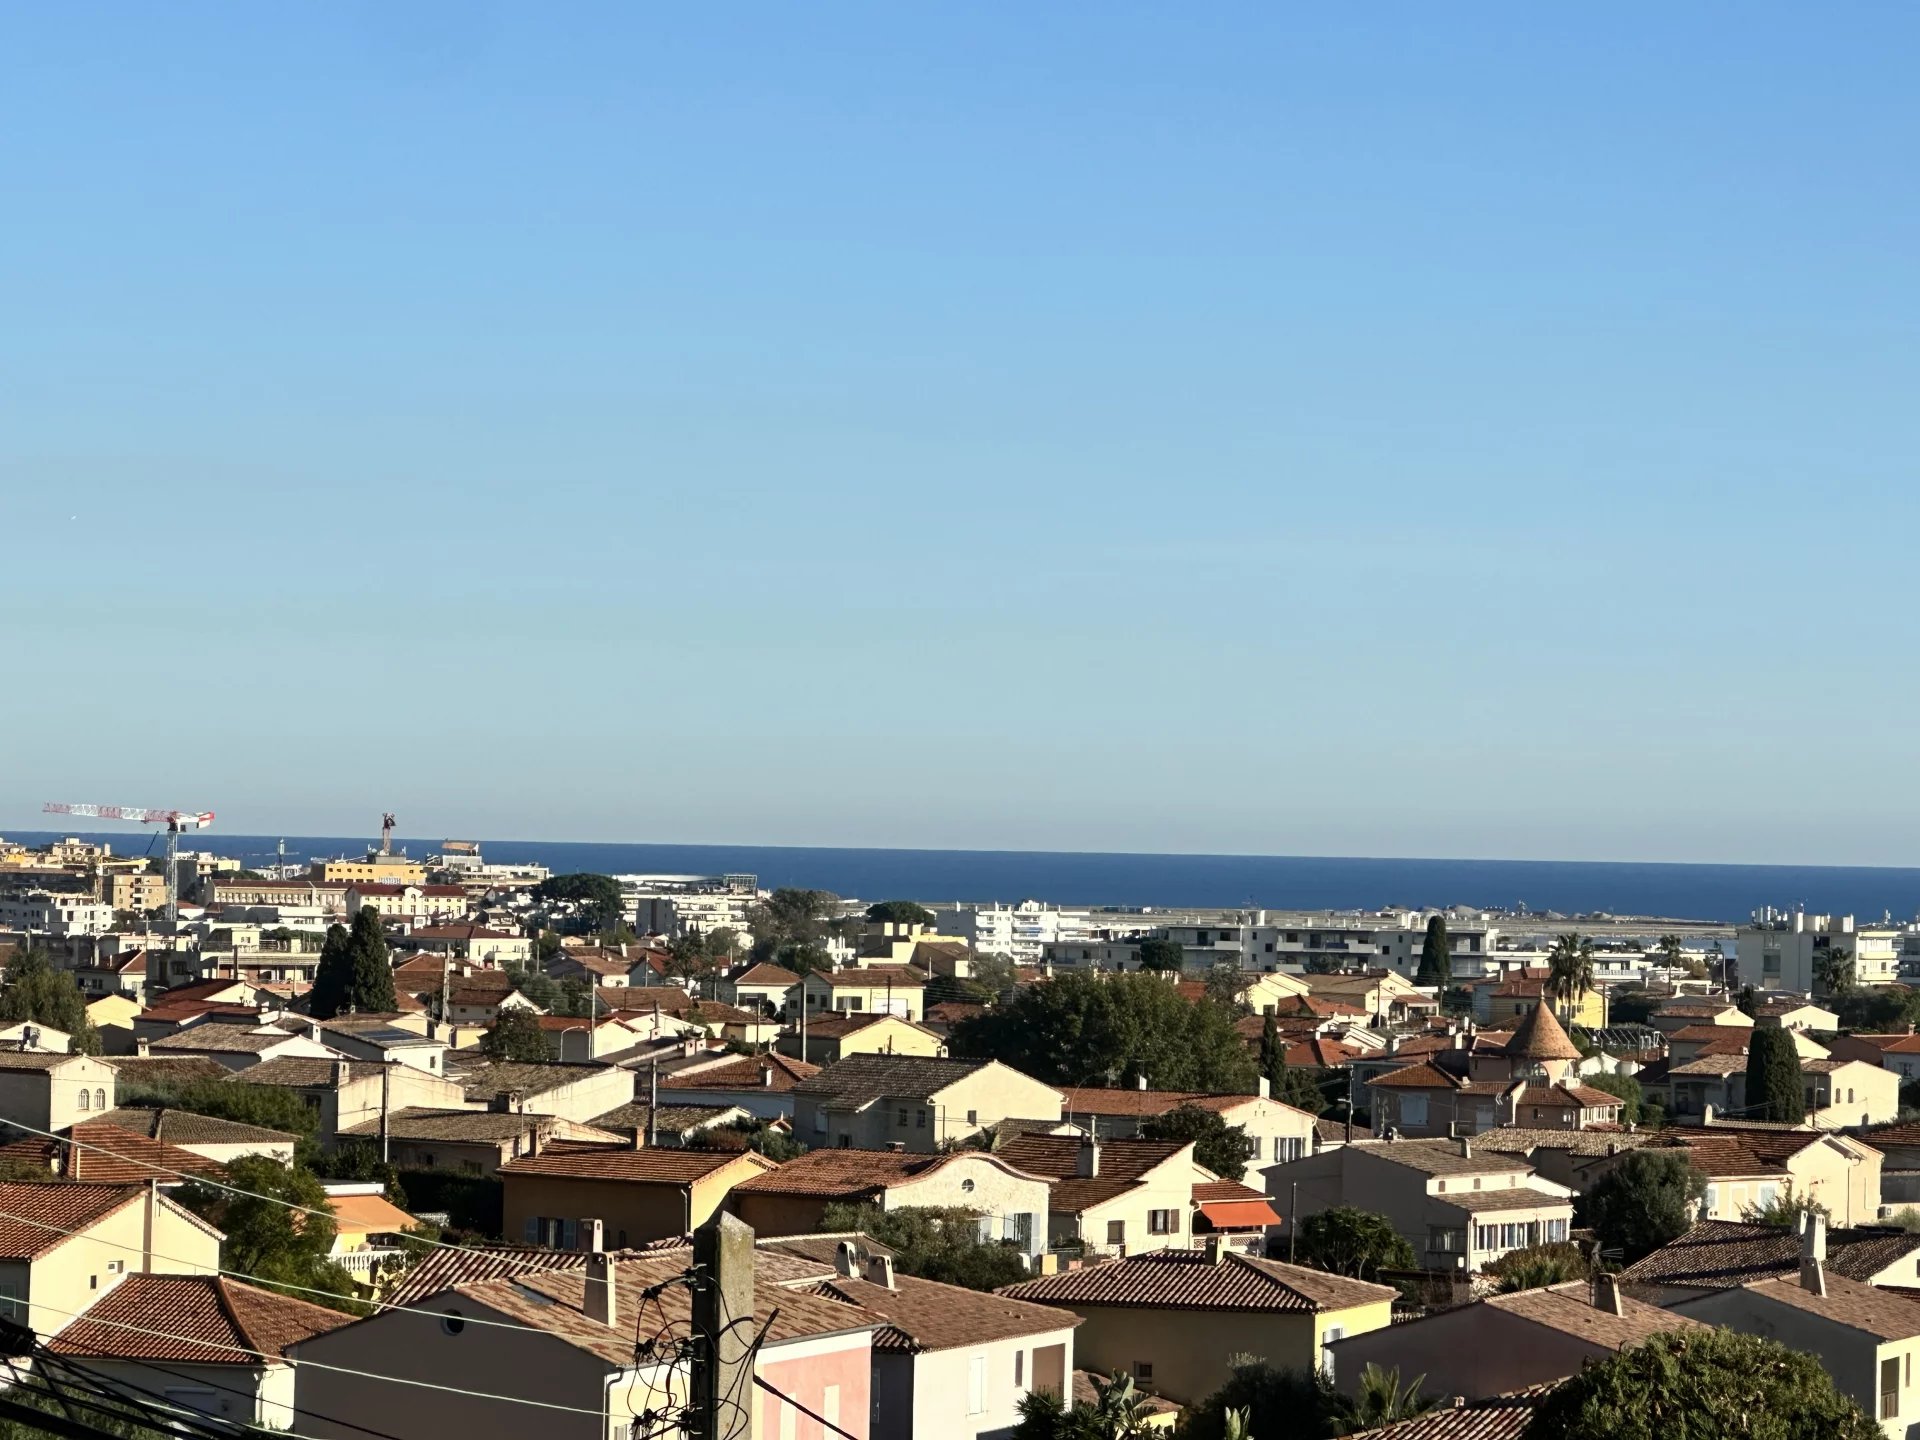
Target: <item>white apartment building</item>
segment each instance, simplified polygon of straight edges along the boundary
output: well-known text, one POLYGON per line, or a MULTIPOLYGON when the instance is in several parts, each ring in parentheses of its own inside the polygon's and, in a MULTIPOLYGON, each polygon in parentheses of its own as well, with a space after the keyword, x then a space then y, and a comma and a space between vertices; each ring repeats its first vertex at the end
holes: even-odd
POLYGON ((705 935, 722 928, 731 929, 744 935, 749 932, 748 913, 760 898, 756 875, 734 874, 716 876, 627 874, 613 877, 620 886, 630 920, 638 933, 673 937, 690 933, 705 935))
POLYGON ((34 891, 21 894, 0 896, 0 930, 22 931, 45 936, 98 935, 112 931, 115 918, 113 907, 83 894, 59 894, 34 891))
MULTIPOLYGON (((1186 969, 1204 972, 1224 963, 1258 971, 1298 970, 1318 956, 1346 968, 1385 968, 1410 979, 1417 971, 1430 912, 1403 911, 1374 916, 1275 917, 1260 909, 1239 914, 1224 914, 1212 923, 1178 923, 1157 926, 1141 934, 1173 939, 1184 948, 1186 969)), ((1069 968, 1129 969, 1137 967, 1140 936, 1119 937, 1108 935, 1082 941, 1066 940, 1042 945, 1043 958, 1057 966, 1069 968)), ((1480 974, 1495 950, 1499 931, 1481 921, 1449 922, 1448 931, 1455 975, 1480 974)))
POLYGON ((1008 956, 1017 962, 1030 964, 1043 960, 1047 945, 1090 943, 1097 935, 1089 911, 1058 908, 1029 898, 1011 906, 997 903, 932 907, 935 915, 934 933, 964 938, 977 954, 1008 956))
POLYGON ((1887 984, 1896 979, 1901 955, 1902 932, 1890 926, 1858 928, 1852 916, 1833 917, 1796 910, 1790 913, 1766 907, 1754 912, 1753 923, 1736 931, 1736 952, 1741 982, 1763 990, 1780 990, 1809 995, 1816 993, 1816 965, 1823 955, 1841 951, 1853 959, 1855 983, 1866 985, 1887 984))

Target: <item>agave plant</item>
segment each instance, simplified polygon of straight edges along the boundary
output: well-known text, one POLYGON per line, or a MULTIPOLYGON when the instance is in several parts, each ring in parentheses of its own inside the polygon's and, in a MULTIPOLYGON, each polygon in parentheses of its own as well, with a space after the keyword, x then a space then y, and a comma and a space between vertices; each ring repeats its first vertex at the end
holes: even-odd
POLYGON ((1426 1377, 1423 1373, 1402 1385, 1399 1368, 1384 1369, 1375 1363, 1368 1363, 1361 1372, 1356 1394, 1345 1401, 1346 1417, 1354 1430, 1365 1430, 1416 1417, 1433 1408, 1437 1398, 1420 1395, 1420 1389, 1426 1377))

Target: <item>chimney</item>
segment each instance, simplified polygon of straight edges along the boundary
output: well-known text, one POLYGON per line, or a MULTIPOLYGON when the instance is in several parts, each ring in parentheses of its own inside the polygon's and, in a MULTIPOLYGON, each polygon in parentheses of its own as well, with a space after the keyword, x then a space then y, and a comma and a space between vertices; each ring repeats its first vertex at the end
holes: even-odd
POLYGON ((1207 1263, 1216 1266, 1223 1265, 1228 1251, 1228 1245, 1226 1236, 1216 1234, 1207 1236, 1205 1252, 1207 1263))
POLYGON ((597 1252, 589 1256, 586 1269, 582 1309, 587 1318, 609 1327, 614 1326, 616 1309, 615 1272, 610 1258, 603 1252, 597 1252))
POLYGON ((1593 1304, 1595 1309, 1619 1316, 1625 1316, 1624 1300, 1615 1276, 1610 1274, 1601 1274, 1595 1278, 1593 1304))
POLYGON ((905 1141, 891 1141, 886 1144, 887 1151, 894 1153, 904 1153, 906 1148, 905 1141))
POLYGON ((150 1041, 146 1038, 140 1038, 135 1041, 136 1048, 135 1052, 138 1057, 147 1057, 149 1053, 150 1041))
POLYGON ((1710 1104, 1703 1105, 1701 1123, 1703 1127, 1712 1126, 1714 1122, 1714 1107, 1710 1104))
POLYGON ((836 1244, 835 1261, 835 1270, 838 1275, 849 1278, 859 1278, 858 1251, 852 1241, 841 1240, 836 1244))
POLYGON ((1472 1158, 1471 1140, 1465 1136, 1459 1136, 1457 1142, 1460 1156, 1464 1158, 1472 1158))
POLYGON ((1148 1090, 1148 1078, 1143 1074, 1137 1078, 1136 1087, 1138 1090, 1143 1092, 1148 1090))
POLYGON ((1257 1079, 1257 1097, 1263 1099, 1271 1099, 1271 1083, 1268 1077, 1262 1076, 1257 1079))
POLYGON ((866 1266, 866 1278, 869 1283, 890 1290, 895 1289, 893 1257, 885 1255, 873 1255, 868 1258, 866 1266))
POLYGON ((1801 1287, 1815 1296, 1825 1297, 1828 1293, 1825 1273, 1824 1262, 1817 1259, 1803 1259, 1799 1276, 1801 1287))
POLYGON ((1091 1134, 1082 1140, 1076 1155, 1076 1174, 1078 1178, 1097 1178, 1099 1174, 1100 1160, 1100 1144, 1091 1134))
POLYGON ((1801 1252, 1803 1263, 1809 1262, 1823 1266, 1827 1256, 1827 1222, 1824 1216, 1816 1212, 1805 1213, 1802 1221, 1801 1252))
POLYGON ((763 1063, 760 1069, 762 1088, 772 1089, 774 1082, 774 1069, 771 1064, 763 1063))
POLYGON ((631 1149, 640 1150, 646 1148, 647 1142, 647 1131, 645 1127, 639 1126, 630 1126, 629 1130, 631 1138, 631 1149))
POLYGON ((579 1221, 578 1230, 578 1241, 579 1249, 590 1254, 601 1254, 604 1247, 604 1230, 603 1221, 598 1218, 584 1218, 579 1221))

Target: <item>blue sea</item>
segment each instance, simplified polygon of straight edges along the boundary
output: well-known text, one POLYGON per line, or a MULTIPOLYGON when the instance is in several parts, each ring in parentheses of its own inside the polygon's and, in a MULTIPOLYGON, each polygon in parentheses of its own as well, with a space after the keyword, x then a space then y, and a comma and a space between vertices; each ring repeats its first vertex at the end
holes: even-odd
MULTIPOLYGON (((563 872, 707 874, 753 872, 763 885, 818 888, 861 899, 911 898, 925 902, 1034 899, 1071 905, 1165 907, 1365 908, 1459 904, 1566 914, 1606 913, 1731 922, 1744 920, 1756 907, 1805 905, 1810 910, 1876 919, 1887 913, 1901 920, 1920 913, 1920 869, 1584 862, 722 846, 486 840, 483 855, 492 862, 537 862, 563 872)), ((281 838, 207 833, 188 836, 187 844, 262 865, 274 862, 281 838)), ((284 837, 288 861, 365 853, 365 837, 284 837)), ((88 834, 124 854, 144 851, 151 837, 130 829, 88 834)), ((416 858, 439 851, 439 840, 395 841, 416 858)), ((7 832, 9 838, 35 844, 55 837, 51 832, 7 832)))

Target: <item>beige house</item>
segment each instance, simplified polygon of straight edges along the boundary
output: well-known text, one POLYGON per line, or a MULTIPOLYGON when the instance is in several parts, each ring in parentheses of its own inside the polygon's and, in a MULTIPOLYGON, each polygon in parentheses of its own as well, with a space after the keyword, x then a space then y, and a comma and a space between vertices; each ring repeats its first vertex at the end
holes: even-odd
POLYGON ((286 1431, 294 1424, 295 1370, 282 1353, 290 1345, 351 1323, 351 1315, 217 1275, 134 1274, 95 1301, 82 1316, 48 1342, 48 1350, 83 1367, 106 1387, 140 1400, 160 1395, 168 1404, 239 1425, 286 1431))
POLYGON ((1022 1281, 996 1293, 1061 1308, 1083 1317, 1074 1342, 1081 1366, 1099 1373, 1130 1373, 1140 1387, 1188 1406, 1200 1402, 1227 1380, 1233 1354, 1255 1353, 1279 1368, 1316 1369, 1324 1365, 1328 1347, 1345 1337, 1388 1327, 1397 1290, 1312 1269, 1235 1254, 1224 1243, 1212 1243, 1202 1250, 1167 1250, 1022 1281))
POLYGON ((82 1055, 10 1052, 0 1054, 0 1120, 38 1131, 60 1130, 114 1108, 116 1101, 116 1073, 111 1065, 99 1058, 82 1055))
POLYGON ((1040 1254, 1046 1246, 1049 1185, 1047 1178, 1026 1173, 1002 1156, 967 1149, 936 1154, 820 1148, 735 1185, 728 1206, 760 1236, 807 1234, 821 1230, 824 1211, 832 1204, 872 1205, 884 1210, 907 1208, 959 1208, 977 1213, 985 1238, 1017 1243, 1027 1254, 1040 1254))
POLYGON ((1858 1059, 1829 1058, 1803 1061, 1801 1065, 1809 1122, 1819 1129, 1886 1123, 1898 1118, 1901 1077, 1893 1070, 1858 1059))
POLYGON ((916 1022, 924 1013, 925 974, 909 966, 886 964, 856 966, 829 972, 815 972, 806 976, 799 989, 808 1013, 891 1013, 916 1022))
POLYGON ((137 1042, 136 1053, 164 1055, 202 1055, 236 1071, 276 1058, 293 1057, 332 1059, 336 1054, 329 1046, 306 1033, 292 1033, 276 1024, 254 1022, 224 1023, 212 1017, 151 1041, 137 1042))
POLYGON ((1776 995, 1760 1000, 1755 1018, 1755 1025, 1832 1034, 1841 1028, 1837 1013, 1808 999, 1791 995, 1776 995))
MULTIPOLYGON (((1807 1197, 1827 1208, 1834 1222, 1843 1225, 1873 1224, 1879 1215, 1883 1157, 1880 1151, 1856 1137, 1829 1131, 1715 1125, 1707 1127, 1685 1127, 1662 1133, 1661 1145, 1684 1148, 1693 1164, 1709 1181, 1701 1219, 1738 1220, 1751 1208, 1761 1208, 1788 1196, 1807 1197)), ((1619 1160, 1595 1162, 1580 1187, 1586 1189, 1619 1160)))
POLYGON ((1357 975, 1341 973, 1321 975, 1308 974, 1301 977, 1312 997, 1340 1002, 1357 1007, 1368 1016, 1399 1022, 1437 1011, 1437 1001, 1397 974, 1383 971, 1357 975))
POLYGON ((746 1009, 756 1010, 763 1014, 779 1015, 786 1010, 790 996, 802 978, 795 972, 767 962, 749 966, 730 977, 720 980, 716 988, 719 998, 746 1009))
POLYGON ((233 1074, 228 1083, 270 1086, 294 1092, 317 1117, 317 1137, 329 1149, 341 1132, 390 1112, 412 1107, 465 1108, 468 1102, 461 1084, 408 1066, 301 1056, 269 1060, 233 1074))
POLYGON ((946 1041, 923 1026, 893 1014, 862 1013, 809 1017, 803 1029, 788 1029, 779 1035, 777 1045, 781 1052, 823 1066, 855 1054, 894 1054, 937 1058, 946 1055, 946 1041))
POLYGON ((420 950, 486 966, 525 966, 531 961, 534 942, 529 937, 467 921, 415 928, 407 937, 408 943, 420 950))
POLYGON ((553 1142, 539 1154, 511 1161, 498 1170, 503 1186, 503 1226, 506 1236, 554 1248, 575 1249, 578 1221, 589 1216, 602 1222, 607 1240, 621 1248, 689 1234, 710 1219, 735 1185, 776 1167, 773 1162, 752 1151, 714 1151, 553 1142))
POLYGON ((1675 1312, 1710 1324, 1769 1339, 1816 1357, 1841 1391, 1854 1399, 1868 1416, 1878 1419, 1889 1440, 1907 1440, 1912 1426, 1920 1423, 1920 1390, 1916 1390, 1912 1368, 1920 1349, 1920 1305, 1905 1297, 1830 1273, 1825 1266, 1823 1223, 1816 1217, 1809 1256, 1798 1275, 1754 1282, 1681 1303, 1675 1312))
POLYGON ((347 913, 356 916, 362 909, 371 908, 386 922, 407 922, 414 926, 428 926, 463 918, 471 908, 471 899, 462 886, 426 883, 384 883, 366 880, 354 880, 344 896, 347 913))
MULTIPOLYGON (((1285 1013, 1301 999, 1310 995, 1309 985, 1303 978, 1279 972, 1259 972, 1245 971, 1234 976, 1236 1002, 1246 1006, 1256 1015, 1285 1013)), ((1206 996, 1208 990, 1207 981, 1187 979, 1176 982, 1182 995, 1196 1002, 1206 996)))
POLYGON ((618 1144, 626 1137, 551 1116, 531 1113, 407 1107, 343 1130, 340 1136, 378 1144, 383 1132, 393 1165, 404 1170, 422 1170, 491 1177, 500 1166, 522 1156, 539 1153, 550 1139, 579 1140, 618 1144))
POLYGON ((793 1090, 795 1137, 813 1147, 884 1149, 897 1142, 909 1150, 930 1151, 970 1137, 1010 1117, 1058 1122, 1062 1112, 1062 1093, 997 1061, 975 1061, 892 1055, 854 1055, 800 1082, 793 1090))
POLYGON ((1696 1025, 1707 1025, 1737 1028, 1751 1028, 1755 1021, 1730 1000, 1712 1000, 1684 997, 1665 1002, 1650 1016, 1650 1023, 1665 1034, 1696 1025))
POLYGON ((1426 1392, 1474 1400, 1562 1380, 1578 1373, 1590 1361, 1601 1360, 1666 1331, 1707 1328, 1697 1322, 1623 1295, 1607 1276, 1597 1287, 1583 1281, 1504 1294, 1331 1343, 1331 1377, 1338 1389, 1353 1395, 1366 1365, 1398 1370, 1404 1380, 1420 1374, 1428 1377, 1426 1392))
POLYGON ((135 1049, 134 1020, 143 1007, 138 996, 126 993, 110 993, 89 1001, 86 1007, 87 1016, 100 1038, 102 1052, 109 1055, 130 1055, 135 1049))
POLYGON ((1265 1079, 1260 1080, 1261 1095, 1225 1095, 1140 1089, 1071 1087, 1064 1090, 1062 1117, 1101 1139, 1137 1137, 1146 1121, 1187 1105, 1217 1113, 1228 1125, 1242 1128, 1254 1147, 1249 1167, 1250 1174, 1313 1152, 1316 1118, 1305 1111, 1267 1097, 1265 1079))
POLYGON ((501 1109, 553 1116, 582 1123, 634 1099, 634 1073, 615 1066, 591 1064, 495 1062, 461 1054, 455 1062, 450 1056, 449 1077, 461 1086, 468 1106, 485 1109, 501 1109))
POLYGON ((1385 1216, 1412 1247, 1421 1267, 1432 1270, 1474 1273, 1513 1249, 1568 1240, 1573 1216, 1572 1189, 1542 1179, 1525 1160, 1476 1148, 1469 1139, 1357 1141, 1266 1171, 1266 1189, 1288 1226, 1324 1209, 1350 1206, 1385 1216))
POLYGON ((222 1234, 155 1188, 145 1185, 0 1182, 0 1212, 14 1218, 0 1219, 0 1311, 44 1336, 58 1332, 131 1274, 213 1274, 219 1269, 222 1234))
POLYGON ((1193 1161, 1193 1142, 1136 1139, 1099 1141, 1087 1136, 1026 1134, 1004 1139, 993 1153, 1023 1173, 1044 1176, 1049 1183, 1047 1243, 1050 1250, 1075 1252, 1082 1256, 1129 1256, 1159 1249, 1189 1247, 1195 1242, 1191 1232, 1195 1182, 1200 1173, 1193 1161))

